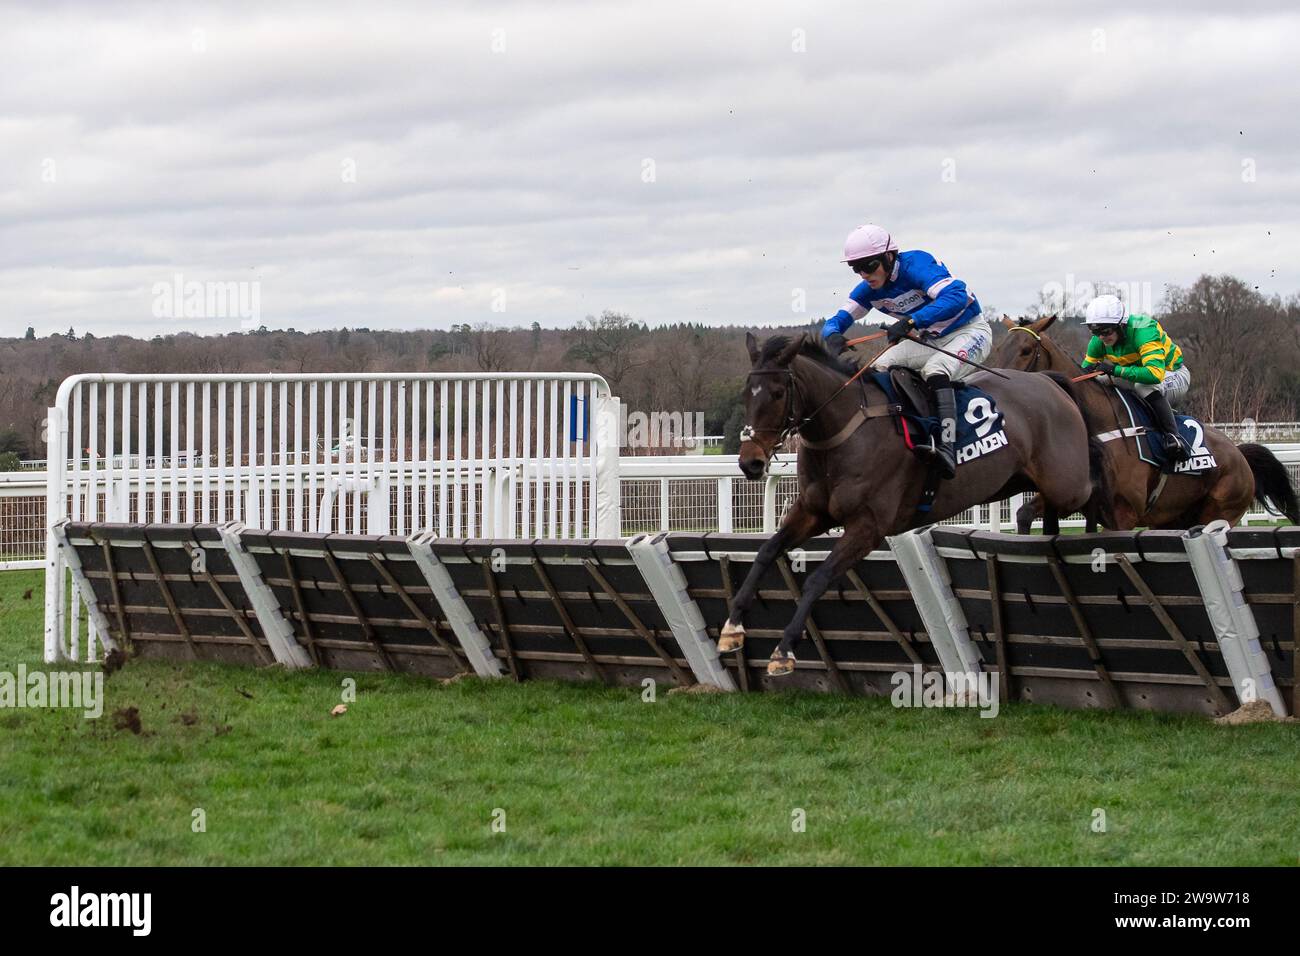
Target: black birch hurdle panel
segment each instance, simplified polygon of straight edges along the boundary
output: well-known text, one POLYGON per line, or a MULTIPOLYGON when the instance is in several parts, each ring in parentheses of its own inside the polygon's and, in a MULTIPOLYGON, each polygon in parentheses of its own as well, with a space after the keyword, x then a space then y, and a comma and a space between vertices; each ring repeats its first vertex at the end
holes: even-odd
POLYGON ((274 656, 216 525, 120 524, 67 524, 67 542, 74 549, 116 643, 128 643, 139 656, 263 665, 274 663, 274 656))
POLYGON ((1194 571, 1187 534, 1160 531, 1042 537, 937 527, 919 533, 936 561, 916 593, 892 549, 864 557, 815 604, 793 676, 770 679, 765 665, 794 609, 801 583, 823 561, 835 538, 816 538, 767 570, 748 618, 744 651, 718 656, 715 645, 730 599, 749 572, 764 535, 667 534, 624 540, 472 540, 258 531, 237 526, 66 523, 55 529, 108 640, 144 657, 413 673, 442 678, 463 674, 637 685, 647 678, 671 687, 703 682, 741 691, 811 690, 873 696, 890 695, 898 671, 942 671, 940 637, 928 633, 921 605, 946 607, 966 661, 998 676, 1002 698, 1078 708, 1132 708, 1222 715, 1243 701, 1242 665, 1224 647, 1255 647, 1253 680, 1266 684, 1274 708, 1296 709, 1300 623, 1300 528, 1233 529, 1217 540, 1230 572, 1224 583, 1252 617, 1247 628, 1216 630, 1213 596, 1194 571))
POLYGON ((465 657, 458 649, 456 639, 401 538, 247 530, 240 537, 299 641, 316 665, 340 670, 412 672, 434 677, 449 677, 466 671, 465 657))
POLYGON ((1180 532, 1157 531, 1056 537, 1025 536, 936 528, 932 536, 940 556, 945 559, 955 594, 984 660, 999 672, 1001 688, 1011 700, 1046 701, 1079 708, 1114 706, 1221 714, 1236 708, 1232 683, 1202 605, 1203 599, 1188 563, 1180 532))
POLYGON ((430 545, 510 676, 516 679, 564 679, 630 685, 649 677, 674 687, 694 684, 689 665, 622 541, 551 541, 435 540, 430 545))
MULTIPOLYGON (((918 664, 928 671, 940 665, 899 569, 889 550, 879 550, 860 561, 815 604, 806 636, 798 648, 795 672, 787 677, 769 678, 765 666, 793 613, 803 581, 819 566, 836 539, 822 536, 808 541, 798 552, 785 556, 768 569, 759 583, 757 599, 746 619, 746 641, 741 650, 723 657, 724 664, 735 676, 738 688, 746 690, 778 690, 794 687, 820 691, 878 695, 891 693, 890 675, 918 664)), ((690 597, 697 603, 708 626, 708 634, 716 643, 731 598, 749 573, 754 557, 768 536, 747 534, 670 534, 667 539, 669 551, 685 575, 690 597)))

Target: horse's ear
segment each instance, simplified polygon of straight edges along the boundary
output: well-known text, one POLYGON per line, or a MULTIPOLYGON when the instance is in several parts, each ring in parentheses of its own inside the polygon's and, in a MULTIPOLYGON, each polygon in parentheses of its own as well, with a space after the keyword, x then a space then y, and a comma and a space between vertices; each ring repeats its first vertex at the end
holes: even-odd
POLYGON ((777 366, 786 366, 801 350, 805 344, 808 338, 807 332, 792 337, 790 341, 777 357, 776 362, 777 366))
POLYGON ((1017 325, 1016 321, 1011 319, 1007 314, 1003 314, 1001 321, 1004 326, 1009 329, 1015 328, 1017 325))
POLYGON ((1046 331, 1058 318, 1057 314, 1052 314, 1037 321, 1033 326, 1033 330, 1040 334, 1046 331))
POLYGON ((752 364, 757 364, 761 353, 755 335, 751 332, 747 332, 746 339, 746 345, 752 364))

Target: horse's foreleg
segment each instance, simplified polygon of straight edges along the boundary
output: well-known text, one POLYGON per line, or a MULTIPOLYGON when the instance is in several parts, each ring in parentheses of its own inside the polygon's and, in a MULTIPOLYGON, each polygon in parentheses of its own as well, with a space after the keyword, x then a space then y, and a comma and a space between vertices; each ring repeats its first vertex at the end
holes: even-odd
MULTIPOLYGON (((1041 495, 1036 495, 1032 500, 1025 503, 1018 509, 1016 515, 1017 533, 1024 535, 1031 533, 1033 521, 1043 516, 1043 499, 1041 495)), ((993 507, 1000 507, 1000 503, 994 503, 993 507)))
POLYGON ((864 517, 847 525, 844 534, 836 543, 825 561, 805 579, 794 615, 784 631, 783 636, 768 665, 768 674, 774 676, 788 675, 794 670, 795 662, 793 651, 800 640, 813 605, 824 594, 828 587, 858 560, 870 552, 881 540, 873 519, 864 517))
POLYGON ((1045 502, 1043 510, 1043 531, 1044 535, 1055 536, 1060 534, 1060 514, 1057 508, 1045 502))
POLYGON ((730 652, 740 648, 744 641, 744 619, 757 594, 759 581, 778 556, 788 549, 827 529, 828 525, 826 518, 812 514, 796 499, 776 532, 760 548, 741 587, 734 596, 730 606, 728 619, 721 629, 718 647, 719 652, 730 652))

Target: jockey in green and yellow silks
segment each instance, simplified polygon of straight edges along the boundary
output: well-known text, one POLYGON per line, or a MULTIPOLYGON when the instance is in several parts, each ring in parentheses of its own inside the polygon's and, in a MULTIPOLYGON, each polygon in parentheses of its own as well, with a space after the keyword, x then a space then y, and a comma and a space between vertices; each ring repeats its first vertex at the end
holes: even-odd
POLYGON ((1122 302, 1114 295, 1102 295, 1088 305, 1085 322, 1093 333, 1081 365, 1084 370, 1104 372, 1115 386, 1135 391, 1146 399, 1163 434, 1163 446, 1173 461, 1181 461, 1187 458, 1186 447, 1179 441, 1170 401, 1180 401, 1186 395, 1190 382, 1190 373, 1184 363, 1181 350, 1154 318, 1144 315, 1129 315, 1122 302))

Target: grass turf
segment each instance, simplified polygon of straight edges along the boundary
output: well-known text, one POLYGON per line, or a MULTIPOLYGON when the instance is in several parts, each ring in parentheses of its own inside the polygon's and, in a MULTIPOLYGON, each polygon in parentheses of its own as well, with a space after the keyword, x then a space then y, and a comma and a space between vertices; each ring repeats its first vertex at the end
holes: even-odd
MULTIPOLYGON (((1297 725, 1214 726, 1207 719, 1143 713, 1068 712, 1024 704, 1006 707, 995 720, 962 710, 895 710, 887 701, 801 694, 667 696, 646 704, 638 689, 467 680, 448 686, 406 676, 356 675, 357 699, 343 716, 331 717, 345 674, 133 661, 107 680, 105 716, 93 721, 69 710, 0 709, 0 864, 1296 864, 1300 846, 1296 804, 1300 772, 1297 725), (114 728, 113 711, 138 707, 142 732, 114 728), (203 809, 207 832, 192 832, 193 811, 203 809), (493 812, 504 810, 505 832, 492 832, 493 812), (1096 809, 1105 812, 1106 832, 1092 832, 1096 809), (803 833, 791 826, 799 809, 807 815, 803 833)), ((40 666, 41 572, 0 573, 0 670, 40 666)))

